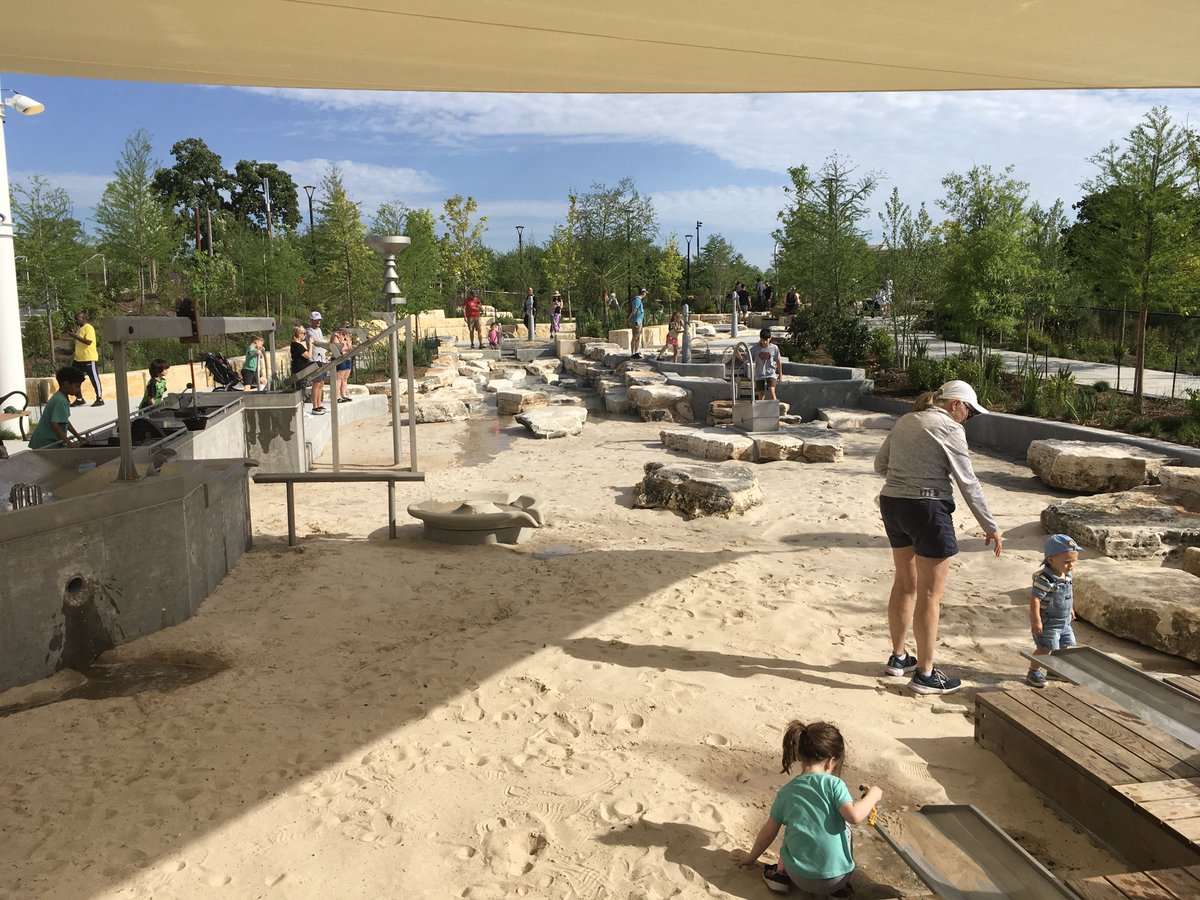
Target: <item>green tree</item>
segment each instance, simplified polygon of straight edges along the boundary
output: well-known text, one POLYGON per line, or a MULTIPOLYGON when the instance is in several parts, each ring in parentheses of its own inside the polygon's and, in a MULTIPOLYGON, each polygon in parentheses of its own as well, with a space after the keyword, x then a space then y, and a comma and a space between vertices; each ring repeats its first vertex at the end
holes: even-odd
POLYGON ((1185 128, 1172 121, 1165 107, 1155 107, 1131 130, 1122 147, 1112 143, 1090 159, 1098 171, 1084 186, 1093 199, 1088 208, 1094 227, 1078 235, 1074 247, 1078 264, 1097 273, 1113 273, 1138 311, 1134 397, 1139 412, 1143 401, 1147 318, 1150 310, 1187 310, 1196 300, 1196 257, 1200 250, 1200 213, 1196 193, 1197 172, 1192 151, 1194 136, 1185 128))
POLYGON ((236 165, 230 184, 230 208, 236 216, 260 228, 266 228, 273 232, 277 230, 294 230, 301 221, 297 186, 291 175, 274 164, 241 159, 236 165), (266 198, 261 190, 264 178, 268 181, 270 192, 271 220, 269 229, 266 219, 266 198))
POLYGON ((80 271, 81 263, 92 253, 80 222, 73 216, 73 205, 67 192, 61 188, 54 188, 43 176, 33 175, 27 183, 14 183, 12 190, 12 204, 16 256, 23 257, 24 277, 17 282, 22 302, 50 309, 58 302, 67 311, 73 311, 81 305, 86 295, 86 282, 80 271))
POLYGON ((578 198, 578 234, 581 264, 580 277, 580 305, 595 319, 609 312, 603 301, 609 292, 624 294, 626 302, 636 289, 651 282, 654 274, 653 243, 659 233, 652 199, 638 193, 633 179, 626 177, 612 187, 593 183, 591 190, 578 198))
POLYGON ((229 192, 232 186, 229 174, 224 168, 220 156, 212 151, 201 138, 188 138, 176 142, 170 150, 175 162, 172 167, 157 169, 153 178, 154 188, 166 203, 177 211, 183 230, 193 230, 195 251, 204 249, 208 213, 228 207, 222 192, 229 192))
POLYGON ((179 243, 179 230, 169 209, 162 202, 153 185, 152 174, 157 167, 148 134, 140 128, 128 138, 115 166, 114 179, 108 183, 96 208, 94 217, 102 251, 106 254, 110 275, 135 277, 139 296, 139 311, 144 311, 147 288, 152 294, 158 291, 158 268, 169 260, 179 243))
POLYGON ((1026 207, 1028 184, 1012 177, 1011 165, 998 174, 988 165, 974 167, 964 175, 952 173, 942 180, 947 195, 938 203, 949 215, 942 228, 944 239, 944 288, 940 312, 964 334, 977 341, 982 360, 986 334, 1003 336, 1012 331, 1021 314, 1022 300, 1031 287, 1036 261, 1032 250, 1033 224, 1026 207))
POLYGON ((1024 321, 1026 340, 1026 354, 1030 354, 1030 334, 1035 320, 1039 321, 1039 330, 1043 330, 1046 317, 1054 313, 1068 283, 1068 276, 1065 253, 1065 235, 1068 225, 1062 201, 1058 199, 1046 210, 1036 203, 1032 204, 1028 212, 1031 223, 1028 245, 1033 259, 1031 276, 1022 303, 1022 317, 1024 321))
POLYGON ((582 259, 579 235, 578 197, 572 192, 568 194, 567 221, 555 226, 543 258, 543 273, 546 283, 554 290, 559 290, 566 301, 568 310, 573 308, 571 304, 574 290, 578 288, 582 267, 582 259))
POLYGON ((371 308, 381 289, 382 272, 378 255, 365 244, 366 230, 357 204, 352 201, 345 190, 341 170, 332 165, 320 181, 321 200, 314 230, 317 264, 309 297, 316 306, 325 301, 336 303, 343 314, 356 322, 359 309, 371 308))
POLYGON ((383 235, 404 235, 410 238, 410 248, 397 257, 397 272, 400 287, 406 300, 406 309, 416 313, 438 308, 442 301, 439 285, 440 259, 440 248, 436 233, 436 221, 430 209, 411 209, 398 201, 381 204, 372 220, 372 233, 383 235))
POLYGON ((656 255, 656 262, 651 286, 655 296, 670 302, 678 300, 680 296, 680 283, 682 279, 684 263, 683 257, 679 252, 678 237, 672 232, 667 238, 662 248, 656 255))
POLYGON ((487 231, 487 217, 481 216, 476 220, 472 220, 479 205, 473 197, 456 194, 445 201, 443 211, 439 218, 446 230, 441 239, 441 268, 451 284, 455 297, 459 299, 464 291, 481 289, 486 271, 486 253, 482 243, 482 237, 487 231))
POLYGON ((743 257, 721 234, 713 232, 706 239, 703 250, 693 262, 692 273, 693 288, 697 294, 706 294, 719 312, 729 312, 728 298, 736 282, 753 283, 754 270, 743 257))

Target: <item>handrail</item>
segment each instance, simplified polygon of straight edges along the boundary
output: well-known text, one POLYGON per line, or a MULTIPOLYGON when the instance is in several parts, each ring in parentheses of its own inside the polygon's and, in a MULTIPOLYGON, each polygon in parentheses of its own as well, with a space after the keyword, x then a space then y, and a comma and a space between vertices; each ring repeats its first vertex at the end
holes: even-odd
MULTIPOLYGON (((23 400, 23 405, 16 411, 23 412, 29 408, 29 403, 28 396, 24 391, 18 390, 14 390, 0 397, 0 409, 3 409, 4 402, 10 397, 17 395, 21 396, 23 400)), ((20 416, 18 420, 22 440, 28 440, 28 435, 26 431, 25 416, 20 416)))
POLYGON ((395 323, 362 343, 357 345, 350 350, 343 352, 334 344, 330 342, 321 342, 320 346, 331 348, 337 348, 337 354, 324 364, 314 364, 320 367, 311 372, 308 367, 300 371, 305 373, 302 377, 293 372, 293 378, 300 377, 307 381, 312 381, 318 376, 329 372, 339 364, 353 357, 366 348, 396 333, 406 325, 405 321, 398 319, 395 323))

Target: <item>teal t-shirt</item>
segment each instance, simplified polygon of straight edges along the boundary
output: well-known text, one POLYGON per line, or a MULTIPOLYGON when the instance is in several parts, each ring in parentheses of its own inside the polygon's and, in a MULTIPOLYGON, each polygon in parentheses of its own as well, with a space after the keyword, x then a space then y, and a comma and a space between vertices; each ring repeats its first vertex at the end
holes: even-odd
POLYGON ((247 349, 242 367, 245 371, 257 372, 259 357, 259 351, 256 345, 252 344, 247 349))
POLYGON ((30 449, 39 449, 60 441, 51 424, 56 423, 65 427, 70 418, 71 400, 60 391, 56 391, 45 405, 42 415, 31 436, 29 442, 30 449))
POLYGON ((854 800, 844 782, 839 777, 818 773, 799 775, 781 788, 771 808, 770 817, 786 826, 780 857, 788 873, 804 879, 817 880, 836 878, 855 870, 848 827, 838 808, 854 800))

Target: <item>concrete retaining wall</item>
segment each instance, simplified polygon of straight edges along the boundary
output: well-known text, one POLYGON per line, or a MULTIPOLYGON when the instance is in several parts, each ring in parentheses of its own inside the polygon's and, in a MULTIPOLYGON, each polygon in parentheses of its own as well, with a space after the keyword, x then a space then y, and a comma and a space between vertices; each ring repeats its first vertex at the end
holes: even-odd
POLYGON ((0 555, 6 560, 5 587, 0 600, 0 691, 45 677, 64 667, 85 667, 102 651, 191 617, 247 548, 250 540, 249 500, 245 461, 237 459, 170 462, 160 475, 131 483, 114 483, 117 461, 113 460, 63 486, 64 495, 53 502, 0 515, 0 555))
MULTIPOLYGON (((1001 413, 990 413, 970 419, 964 427, 971 445, 990 449, 1024 459, 1033 440, 1050 439, 1126 444, 1181 459, 1184 466, 1200 466, 1200 449, 1148 438, 1051 420, 1001 413)), ((901 415, 912 410, 912 401, 865 394, 858 405, 867 409, 901 415)))

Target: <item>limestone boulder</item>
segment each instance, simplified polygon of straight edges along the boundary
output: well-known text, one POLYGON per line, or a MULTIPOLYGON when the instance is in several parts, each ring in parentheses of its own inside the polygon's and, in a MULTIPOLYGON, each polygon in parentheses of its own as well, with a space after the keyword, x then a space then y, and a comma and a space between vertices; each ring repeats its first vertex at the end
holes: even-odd
POLYGON ((682 387, 664 384, 630 386, 627 391, 630 401, 636 409, 668 409, 683 401, 688 401, 691 393, 682 387))
POLYGON ((558 358, 548 357, 533 360, 525 364, 525 370, 527 374, 535 378, 542 378, 546 373, 558 374, 562 369, 562 363, 558 358))
POLYGON ((741 433, 726 429, 702 429, 686 428, 660 431, 660 439, 666 448, 682 452, 702 459, 715 461, 734 460, 754 461, 755 457, 755 441, 741 433))
POLYGON ((502 415, 516 415, 535 408, 546 407, 549 403, 549 396, 544 392, 527 390, 514 389, 496 392, 497 408, 498 413, 502 415))
POLYGON ((487 382, 485 389, 488 393, 495 394, 504 391, 510 391, 516 388, 514 383, 506 379, 498 378, 493 378, 487 382))
POLYGON ((1040 516, 1042 527, 1049 533, 1066 533, 1085 546, 1117 559, 1145 558, 1181 553, 1184 546, 1200 546, 1200 514, 1174 503, 1161 487, 1147 487, 1134 490, 1069 499, 1046 507, 1040 516))
POLYGON ((441 367, 443 368, 431 368, 427 370, 425 375, 417 383, 417 388, 420 393, 430 393, 450 385, 457 376, 457 368, 441 367))
POLYGON ((763 496, 753 471, 749 466, 675 462, 667 463, 651 462, 646 464, 644 478, 635 489, 634 504, 635 508, 660 508, 678 510, 687 518, 716 515, 728 517, 743 514, 746 510, 763 502, 763 496))
POLYGON ((1190 510, 1200 510, 1200 468, 1176 466, 1162 467, 1158 474, 1163 493, 1171 498, 1180 505, 1190 510))
POLYGON ((642 386, 660 384, 665 384, 667 381, 665 375, 655 371, 644 369, 639 369, 635 370, 627 370, 624 374, 624 379, 626 386, 642 386))
POLYGON ((468 406, 464 401, 457 399, 430 398, 418 400, 416 404, 415 421, 419 424, 464 420, 468 419, 470 414, 468 406))
POLYGON ((890 414, 861 409, 840 408, 818 409, 817 419, 827 422, 829 427, 840 432, 858 430, 876 429, 881 430, 890 430, 895 424, 897 417, 890 414))
POLYGON ((587 411, 581 407, 567 406, 556 406, 548 408, 534 409, 518 414, 515 420, 522 424, 535 438, 559 438, 580 434, 587 419, 587 411))
POLYGON ((632 412, 632 406, 629 401, 627 394, 626 389, 622 387, 612 387, 603 392, 603 399, 606 412, 610 414, 626 414, 632 412))
POLYGON ((1108 560, 1087 560, 1074 574, 1074 608, 1079 617, 1115 635, 1132 640, 1152 648, 1200 662, 1200 582, 1193 575, 1174 569, 1115 562, 1108 560))
POLYGON ((1200 576, 1200 547, 1188 547, 1184 549, 1182 560, 1182 567, 1184 571, 1194 576, 1200 576))
POLYGON ((582 355, 588 359, 594 361, 599 361, 604 359, 605 355, 622 349, 618 344, 607 342, 584 342, 582 349, 582 355))
POLYGON ((806 461, 805 449, 806 445, 804 439, 785 433, 763 434, 755 435, 753 439, 756 450, 758 462, 778 461, 806 461))
POLYGON ((1046 439, 1031 442, 1027 452, 1027 463, 1040 480, 1048 486, 1059 489, 1091 494, 1129 490, 1157 479, 1161 467, 1180 461, 1166 456, 1126 444, 1046 439))

